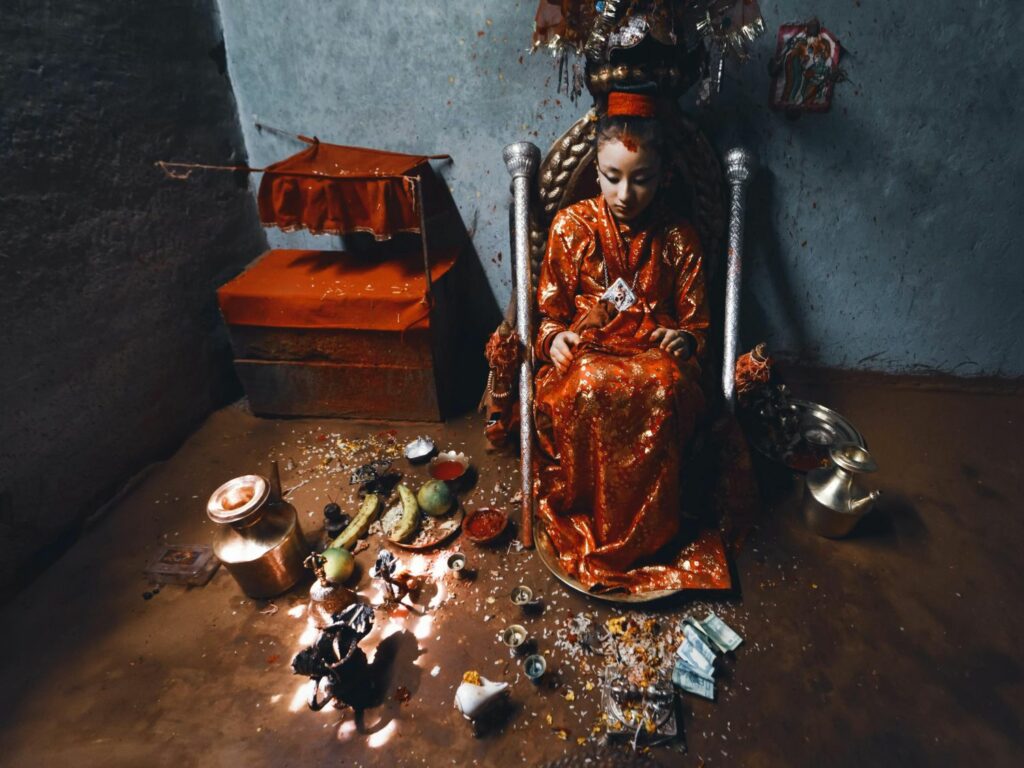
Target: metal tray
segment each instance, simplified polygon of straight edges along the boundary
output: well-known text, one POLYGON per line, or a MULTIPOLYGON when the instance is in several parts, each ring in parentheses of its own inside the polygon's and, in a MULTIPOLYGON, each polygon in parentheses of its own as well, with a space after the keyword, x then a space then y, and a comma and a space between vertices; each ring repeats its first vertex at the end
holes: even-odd
MULTIPOLYGON (((859 431, 842 415, 822 405, 809 401, 793 398, 788 401, 790 409, 797 417, 798 429, 802 439, 799 445, 805 448, 804 454, 809 458, 827 459, 829 448, 840 443, 853 443, 867 450, 867 443, 859 431)), ((751 441, 757 451, 771 460, 777 461, 794 471, 802 474, 808 471, 807 467, 799 465, 792 449, 783 454, 766 446, 763 440, 755 439, 751 441)))
POLYGON ((849 421, 840 414, 822 405, 808 401, 798 399, 794 399, 789 402, 800 418, 800 427, 805 439, 811 430, 818 430, 821 435, 830 437, 833 445, 842 442, 848 442, 856 444, 866 449, 867 445, 863 437, 849 421))
POLYGON ((590 591, 579 581, 565 572, 560 566, 553 550, 551 542, 543 528, 535 523, 534 529, 536 550, 542 562, 557 579, 570 588, 589 597, 608 602, 617 603, 646 603, 672 596, 685 590, 679 589, 658 590, 639 594, 634 594, 624 590, 602 593, 590 591))

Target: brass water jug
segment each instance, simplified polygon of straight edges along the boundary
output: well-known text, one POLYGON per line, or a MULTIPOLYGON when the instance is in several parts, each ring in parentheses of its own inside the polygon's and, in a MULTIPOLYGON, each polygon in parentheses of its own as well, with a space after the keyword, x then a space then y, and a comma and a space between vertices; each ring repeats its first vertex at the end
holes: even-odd
POLYGON ((804 519, 810 529, 822 537, 840 538, 849 534, 858 522, 871 508, 880 497, 879 490, 866 491, 855 481, 858 475, 874 472, 878 468, 867 449, 859 445, 851 443, 839 443, 830 449, 831 464, 827 467, 809 471, 806 477, 803 507, 804 519))
POLYGON ((213 547, 214 551, 247 595, 254 598, 266 598, 278 595, 293 587, 306 573, 303 562, 310 551, 299 526, 295 508, 282 499, 277 462, 273 462, 269 479, 259 475, 244 475, 227 481, 210 496, 206 513, 217 526, 213 547))

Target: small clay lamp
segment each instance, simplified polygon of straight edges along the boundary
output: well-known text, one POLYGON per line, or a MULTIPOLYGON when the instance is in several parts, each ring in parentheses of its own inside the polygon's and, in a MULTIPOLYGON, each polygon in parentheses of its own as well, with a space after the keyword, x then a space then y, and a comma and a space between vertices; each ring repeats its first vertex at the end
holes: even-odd
POLYGON ((450 555, 447 559, 446 564, 449 572, 454 574, 459 578, 465 578, 467 574, 467 566, 468 562, 466 557, 461 551, 450 555))
POLYGON ((527 629, 521 625, 515 624, 507 627, 501 634, 501 640, 504 645, 518 655, 524 653, 529 646, 527 629))
POLYGON ((535 596, 533 590, 529 587, 525 585, 518 585, 510 592, 510 598, 513 604, 519 606, 524 613, 535 613, 539 611, 541 607, 541 600, 535 596))

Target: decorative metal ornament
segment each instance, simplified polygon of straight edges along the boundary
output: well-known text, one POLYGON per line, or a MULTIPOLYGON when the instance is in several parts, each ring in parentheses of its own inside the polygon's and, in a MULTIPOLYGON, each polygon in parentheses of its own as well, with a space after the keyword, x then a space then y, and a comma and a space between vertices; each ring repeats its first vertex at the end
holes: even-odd
POLYGON ((373 625, 373 609, 365 603, 356 603, 333 615, 333 621, 321 630, 313 644, 296 654, 291 665, 294 673, 308 677, 315 682, 307 703, 311 710, 318 711, 333 700, 338 707, 362 705, 371 698, 376 685, 371 677, 367 658, 358 644, 369 632, 373 625))
POLYGON ((534 48, 545 47, 559 60, 559 90, 565 82, 568 91, 570 65, 574 74, 571 93, 575 94, 577 65, 568 63, 571 56, 584 57, 586 64, 585 85, 597 100, 613 90, 641 86, 653 86, 665 96, 678 97, 696 83, 700 83, 699 99, 705 101, 718 92, 725 57, 746 61, 750 44, 766 30, 757 0, 597 0, 540 0, 535 23, 534 48))
POLYGON ((621 0, 602 0, 597 16, 592 27, 584 49, 588 62, 599 62, 606 54, 610 35, 626 8, 626 3, 621 0))
POLYGON ((634 750, 644 746, 652 746, 674 738, 678 733, 675 702, 675 692, 670 682, 662 680, 641 688, 630 683, 622 677, 615 677, 605 681, 601 689, 604 714, 609 727, 608 735, 628 738, 634 750))
POLYGON ((381 549, 371 570, 371 576, 381 581, 385 592, 387 596, 386 600, 391 603, 399 603, 407 596, 412 595, 419 591, 422 583, 421 579, 413 576, 400 568, 400 564, 394 554, 385 549, 381 549))

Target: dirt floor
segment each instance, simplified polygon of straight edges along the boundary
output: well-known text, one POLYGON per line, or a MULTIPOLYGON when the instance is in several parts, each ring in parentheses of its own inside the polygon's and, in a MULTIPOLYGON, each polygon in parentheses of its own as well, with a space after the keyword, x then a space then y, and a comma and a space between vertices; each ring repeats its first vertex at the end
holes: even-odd
MULTIPOLYGON (((311 637, 305 613, 307 583, 271 602, 246 599, 224 567, 205 588, 164 587, 155 593, 142 571, 161 542, 208 543, 213 533, 204 505, 213 488, 234 475, 265 471, 271 458, 281 460, 284 485, 310 539, 317 539, 329 493, 352 512, 352 493, 338 441, 376 435, 392 425, 324 420, 254 419, 239 404, 213 414, 172 459, 152 469, 54 565, 2 610, 0 764, 102 766, 533 765, 597 750, 597 656, 573 657, 557 644, 571 616, 582 611, 603 622, 619 609, 565 591, 533 554, 507 545, 485 550, 461 539, 426 556, 400 555, 412 570, 433 575, 414 610, 378 611, 376 627, 363 643, 382 684, 379 704, 363 712, 306 710, 306 682, 290 672, 289 660, 311 637), (468 669, 511 684, 511 709, 503 725, 478 738, 452 705, 455 687, 468 669), (496 641, 497 632, 514 621, 524 623, 549 662, 549 674, 539 687, 524 679, 519 661, 496 641), (477 572, 473 581, 454 580, 434 559, 461 548, 477 572), (523 615, 507 598, 516 583, 526 583, 544 598, 540 615, 523 615)), ((970 393, 924 388, 893 379, 858 377, 793 384, 796 392, 845 413, 867 437, 881 470, 869 483, 883 490, 883 503, 848 540, 831 541, 812 535, 799 519, 799 482, 772 489, 762 520, 735 561, 740 591, 726 598, 682 598, 648 608, 649 614, 669 623, 712 607, 746 639, 720 667, 716 701, 681 695, 682 740, 649 753, 658 764, 704 766, 1016 765, 1024 746, 1024 687, 1020 646, 1024 584, 1018 572, 1024 538, 1020 430, 1024 422, 1024 397, 995 390, 970 393)), ((448 424, 395 426, 399 442, 421 433, 471 456, 480 478, 463 503, 508 505, 518 481, 515 459, 485 454, 479 418, 474 415, 448 424)), ((360 555, 360 587, 369 599, 379 595, 366 573, 377 545, 360 555)))

